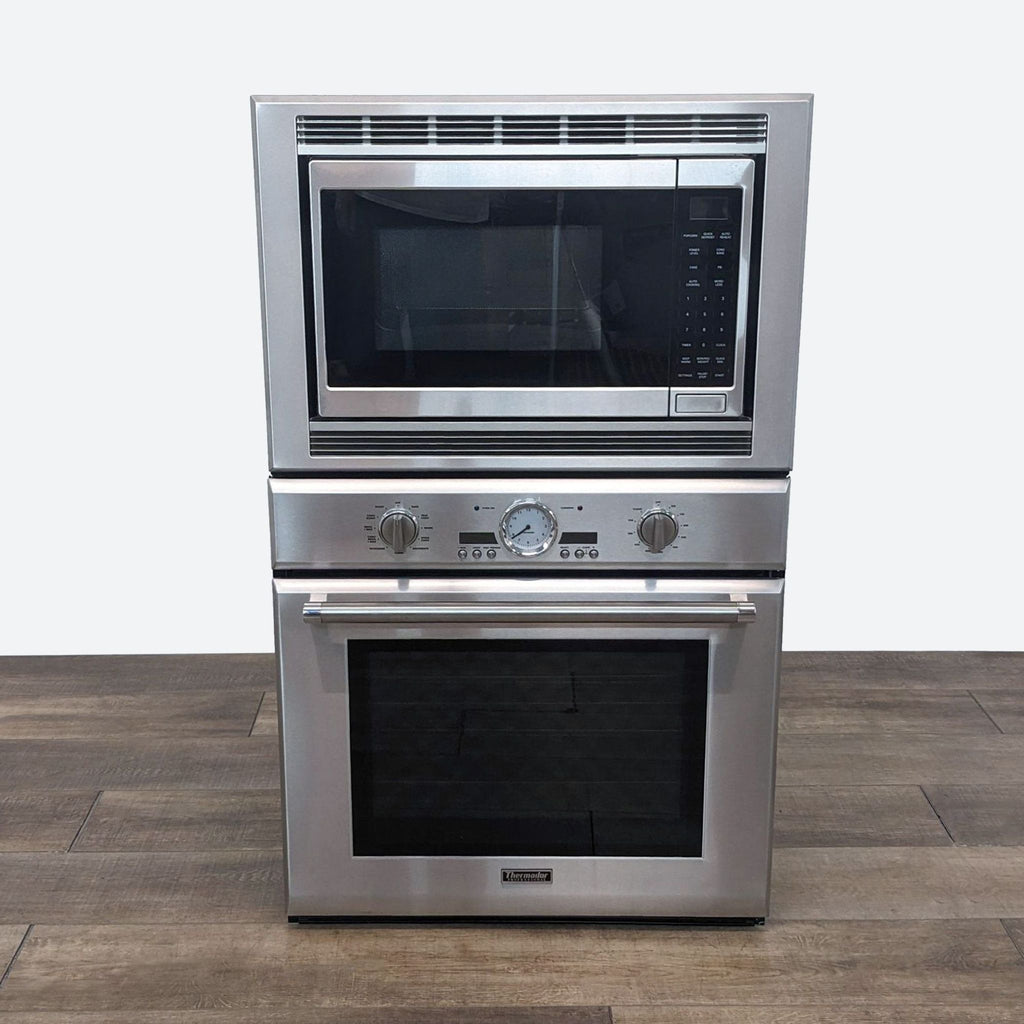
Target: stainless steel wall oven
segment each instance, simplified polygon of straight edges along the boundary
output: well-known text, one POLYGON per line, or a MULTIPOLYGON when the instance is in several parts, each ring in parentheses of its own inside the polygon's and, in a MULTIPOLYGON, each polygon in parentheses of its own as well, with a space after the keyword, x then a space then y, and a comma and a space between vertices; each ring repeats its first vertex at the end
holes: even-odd
POLYGON ((777 686, 788 481, 598 479, 391 480, 274 480, 272 497, 290 915, 294 918, 409 916, 705 917, 759 919, 767 914, 777 686), (543 546, 546 516, 554 517, 553 542, 524 575, 516 550, 543 546), (395 556, 398 515, 416 526, 403 555, 395 556), (362 530, 340 531, 338 523, 362 523, 362 530))
POLYGON ((254 97, 253 117, 271 472, 270 493, 289 918, 295 921, 403 917, 710 918, 754 922, 768 914, 777 700, 811 109, 809 96, 736 97, 254 97))
POLYGON ((811 102, 805 95, 698 99, 256 99, 254 117, 272 467, 282 471, 530 471, 630 465, 638 454, 663 470, 783 471, 790 466, 811 102))

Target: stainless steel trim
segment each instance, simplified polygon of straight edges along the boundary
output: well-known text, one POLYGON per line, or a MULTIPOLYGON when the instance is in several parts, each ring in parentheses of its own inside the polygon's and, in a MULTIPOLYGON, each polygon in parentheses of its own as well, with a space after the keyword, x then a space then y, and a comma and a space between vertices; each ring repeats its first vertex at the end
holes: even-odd
MULTIPOLYGON (((668 409, 668 387, 604 388, 396 388, 337 388, 321 387, 319 402, 321 415, 343 419, 364 419, 388 416, 414 422, 434 418, 504 417, 530 420, 572 416, 596 419, 626 417, 665 420, 668 409)), ((317 350, 320 379, 325 381, 326 363, 323 346, 318 342, 317 350)))
POLYGON ((576 189, 673 188, 676 184, 676 161, 669 159, 623 160, 538 160, 520 159, 490 160, 356 160, 342 159, 311 161, 309 166, 311 210, 319 217, 319 192, 324 189, 406 189, 421 188, 444 189, 576 189))
POLYGON ((321 192, 325 190, 445 188, 460 189, 519 189, 739 187, 743 189, 734 385, 722 390, 727 396, 726 407, 716 414, 705 408, 705 415, 739 416, 742 411, 754 164, 750 159, 631 160, 409 160, 379 161, 337 159, 311 162, 309 168, 314 307, 319 411, 323 417, 342 419, 396 418, 401 419, 497 417, 543 419, 571 416, 599 420, 622 418, 664 419, 678 413, 669 403, 670 380, 658 387, 619 388, 613 387, 583 388, 472 387, 458 388, 406 387, 335 388, 328 386, 324 307, 321 192))
POLYGON ((742 624, 756 617, 756 606, 748 601, 688 603, 649 606, 642 602, 619 604, 585 604, 569 606, 533 604, 524 605, 512 604, 432 605, 409 604, 349 605, 310 600, 303 605, 302 617, 305 621, 331 623, 386 623, 409 624, 423 621, 441 623, 592 623, 604 622, 650 624, 707 624, 726 625, 742 624))
MULTIPOLYGON (((298 115, 438 113, 442 114, 578 112, 582 113, 665 112, 768 115, 769 141, 764 160, 764 207, 759 294, 750 298, 758 303, 758 332, 754 392, 752 453, 743 457, 682 452, 645 459, 644 464, 660 471, 787 471, 792 467, 793 427, 813 97, 807 94, 748 95, 463 97, 411 96, 314 97, 306 96, 252 97, 252 113, 258 235, 269 435, 269 460, 272 471, 330 472, 377 471, 435 472, 473 470, 532 473, 567 468, 596 471, 631 468, 636 461, 614 455, 588 454, 572 460, 549 458, 537 451, 485 460, 437 453, 372 458, 342 454, 310 455, 307 371, 305 318, 303 292, 300 201, 295 130, 298 115)), ((666 419, 626 422, 622 429, 673 431, 680 424, 666 419)), ((702 157, 735 156, 735 149, 711 142, 693 147, 702 157)), ((725 429, 728 422, 689 420, 686 428, 725 429)), ((444 425, 454 432, 474 429, 472 421, 444 425)), ((662 156, 675 156, 676 150, 664 150, 662 156)), ((592 154, 581 146, 579 157, 592 154)))

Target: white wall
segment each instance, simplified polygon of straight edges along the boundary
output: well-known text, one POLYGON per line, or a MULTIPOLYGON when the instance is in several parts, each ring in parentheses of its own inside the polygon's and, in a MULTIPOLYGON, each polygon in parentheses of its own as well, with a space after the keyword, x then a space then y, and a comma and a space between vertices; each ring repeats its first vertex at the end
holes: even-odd
POLYGON ((121 3, 18 5, 7 13, 0 65, 4 103, 0 201, 3 485, 0 654, 267 650, 271 648, 264 421, 248 97, 249 93, 814 91, 817 95, 786 632, 787 648, 1021 648, 1020 429, 1022 346, 1020 60, 1001 3, 975 2, 956 20, 938 4, 652 3, 381 4, 375 8, 311 2, 217 6, 182 0, 166 7, 121 3))

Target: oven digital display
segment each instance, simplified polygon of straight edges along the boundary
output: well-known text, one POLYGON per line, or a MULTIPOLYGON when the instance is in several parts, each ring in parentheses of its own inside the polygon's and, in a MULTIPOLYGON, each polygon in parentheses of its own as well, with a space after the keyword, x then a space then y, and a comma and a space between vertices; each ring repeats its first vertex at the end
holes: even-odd
POLYGON ((570 544, 593 545, 597 543, 597 532, 571 532, 567 531, 562 533, 558 543, 563 544, 570 544))
POLYGON ((497 545, 496 535, 491 532, 459 532, 459 545, 497 545))

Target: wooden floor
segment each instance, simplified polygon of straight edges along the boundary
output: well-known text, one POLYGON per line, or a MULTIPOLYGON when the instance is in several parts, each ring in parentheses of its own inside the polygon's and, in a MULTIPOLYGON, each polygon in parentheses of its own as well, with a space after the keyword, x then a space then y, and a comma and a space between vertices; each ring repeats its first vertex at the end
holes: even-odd
POLYGON ((278 808, 277 741, 270 656, 0 658, 0 1024, 79 1022, 195 1022, 199 1024, 676 1024, 973 1024, 1024 1021, 1024 654, 790 654, 784 658, 772 917, 764 929, 690 929, 620 926, 494 926, 301 928, 284 923, 278 808))

